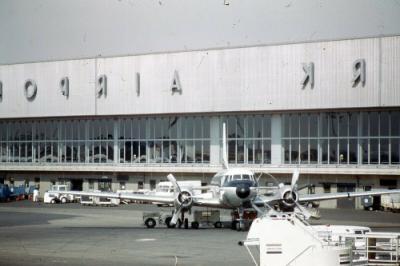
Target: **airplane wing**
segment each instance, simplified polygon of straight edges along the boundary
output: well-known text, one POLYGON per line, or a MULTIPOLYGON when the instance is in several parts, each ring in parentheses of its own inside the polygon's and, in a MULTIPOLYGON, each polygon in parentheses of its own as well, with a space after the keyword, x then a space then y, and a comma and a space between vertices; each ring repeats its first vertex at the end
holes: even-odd
POLYGON ((271 196, 275 194, 278 190, 280 188, 273 186, 263 186, 265 187, 258 186, 257 188, 258 194, 268 195, 271 196))
POLYGON ((366 196, 371 196, 387 194, 395 194, 400 193, 400 189, 395 189, 397 190, 379 190, 360 192, 345 192, 335 193, 317 194, 303 195, 299 195, 299 202, 319 201, 336 199, 345 198, 359 197, 366 196))
POLYGON ((63 191, 62 193, 58 191, 58 193, 62 194, 66 194, 78 196, 86 196, 110 198, 135 200, 146 202, 155 202, 172 204, 174 201, 174 197, 168 196, 149 195, 145 194, 126 193, 120 192, 122 193, 106 192, 96 192, 74 191, 63 191))
POLYGON ((222 205, 218 198, 204 198, 196 197, 194 200, 193 205, 196 206, 202 207, 219 208, 226 208, 226 206, 222 205))
POLYGON ((263 206, 264 204, 268 204, 276 202, 281 199, 280 196, 277 195, 269 196, 259 194, 254 200, 253 203, 257 206, 263 206))

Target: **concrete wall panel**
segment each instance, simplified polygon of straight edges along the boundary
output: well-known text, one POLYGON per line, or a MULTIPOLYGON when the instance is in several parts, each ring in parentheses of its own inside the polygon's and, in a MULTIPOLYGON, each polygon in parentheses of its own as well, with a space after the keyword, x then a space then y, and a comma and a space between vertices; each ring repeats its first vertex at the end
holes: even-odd
POLYGON ((74 61, 60 61, 54 62, 0 66, 0 79, 3 84, 3 98, 0 104, 0 117, 37 117, 48 116, 48 117, 57 116, 93 115, 95 106, 94 95, 94 60, 76 60, 74 61), (35 98, 31 101, 27 100, 24 93, 24 84, 27 79, 33 79, 37 85, 37 93, 35 98), (60 79, 66 76, 69 78, 69 97, 67 98, 61 94, 61 90, 59 86, 60 79))
POLYGON ((27 117, 109 115, 127 115, 253 111, 296 110, 381 107, 386 106, 400 106, 400 97, 397 91, 400 83, 399 71, 400 67, 400 37, 390 37, 311 43, 175 53, 120 57, 0 66, 0 79, 3 83, 3 99, 0 103, 0 118, 27 117), (352 87, 352 63, 358 59, 364 59, 366 63, 366 81, 365 86, 352 87), (304 75, 302 63, 314 62, 315 68, 315 83, 313 89, 308 84, 304 89, 300 83, 304 75), (34 79, 39 87, 36 99, 30 102, 24 97, 23 84, 29 78, 34 79), (99 97, 95 96, 95 82, 97 77, 104 74, 107 76, 107 95, 99 97), (70 77, 70 96, 67 100, 60 92, 59 81, 64 76, 70 77), (182 92, 172 92, 171 87, 175 71, 177 71, 182 92), (140 73, 140 95, 136 91, 136 73, 140 73))
POLYGON ((382 55, 381 56, 382 67, 381 71, 382 75, 381 82, 381 106, 398 106, 400 99, 400 42, 398 37, 393 37, 391 38, 386 38, 382 39, 381 46, 382 55))

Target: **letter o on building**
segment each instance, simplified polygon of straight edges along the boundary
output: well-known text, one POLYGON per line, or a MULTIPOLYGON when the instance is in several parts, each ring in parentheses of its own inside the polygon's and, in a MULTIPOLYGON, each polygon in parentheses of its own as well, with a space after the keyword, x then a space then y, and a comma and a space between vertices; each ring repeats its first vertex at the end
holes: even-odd
POLYGON ((24 88, 25 96, 28 100, 32 101, 36 97, 37 91, 37 86, 35 81, 31 79, 27 79, 24 85, 24 88))

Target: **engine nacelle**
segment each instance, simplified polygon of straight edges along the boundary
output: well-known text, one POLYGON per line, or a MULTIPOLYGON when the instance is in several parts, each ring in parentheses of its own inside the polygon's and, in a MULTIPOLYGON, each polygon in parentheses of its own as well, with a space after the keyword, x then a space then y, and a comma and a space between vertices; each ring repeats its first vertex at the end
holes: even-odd
POLYGON ((293 210, 296 205, 297 199, 298 201, 298 196, 297 192, 290 190, 292 189, 286 189, 288 190, 284 190, 281 194, 281 199, 279 202, 279 208, 280 206, 281 210, 288 211, 293 211, 293 210))
POLYGON ((185 210, 190 209, 193 203, 192 193, 190 191, 184 190, 185 191, 181 191, 177 196, 175 200, 175 205, 177 206, 181 206, 181 208, 185 210))

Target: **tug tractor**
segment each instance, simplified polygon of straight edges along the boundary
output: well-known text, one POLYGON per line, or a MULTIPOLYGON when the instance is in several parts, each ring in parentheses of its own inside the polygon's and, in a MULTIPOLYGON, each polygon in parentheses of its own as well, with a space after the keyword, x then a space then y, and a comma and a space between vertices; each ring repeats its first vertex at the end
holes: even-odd
POLYGON ((194 229, 198 229, 202 227, 212 226, 216 228, 222 228, 222 223, 220 220, 220 211, 216 210, 205 210, 203 211, 197 210, 193 212, 193 218, 191 222, 189 222, 189 218, 184 218, 184 220, 178 219, 177 224, 171 224, 172 214, 159 212, 143 212, 143 221, 144 225, 148 228, 153 228, 157 225, 165 225, 169 228, 175 228, 175 227, 188 229, 190 224, 190 228, 194 229))
POLYGON ((148 228, 154 228, 157 224, 159 225, 163 224, 167 225, 168 228, 169 226, 169 222, 171 219, 172 218, 171 215, 161 214, 163 213, 157 212, 144 212, 143 215, 143 219, 144 225, 148 228))

